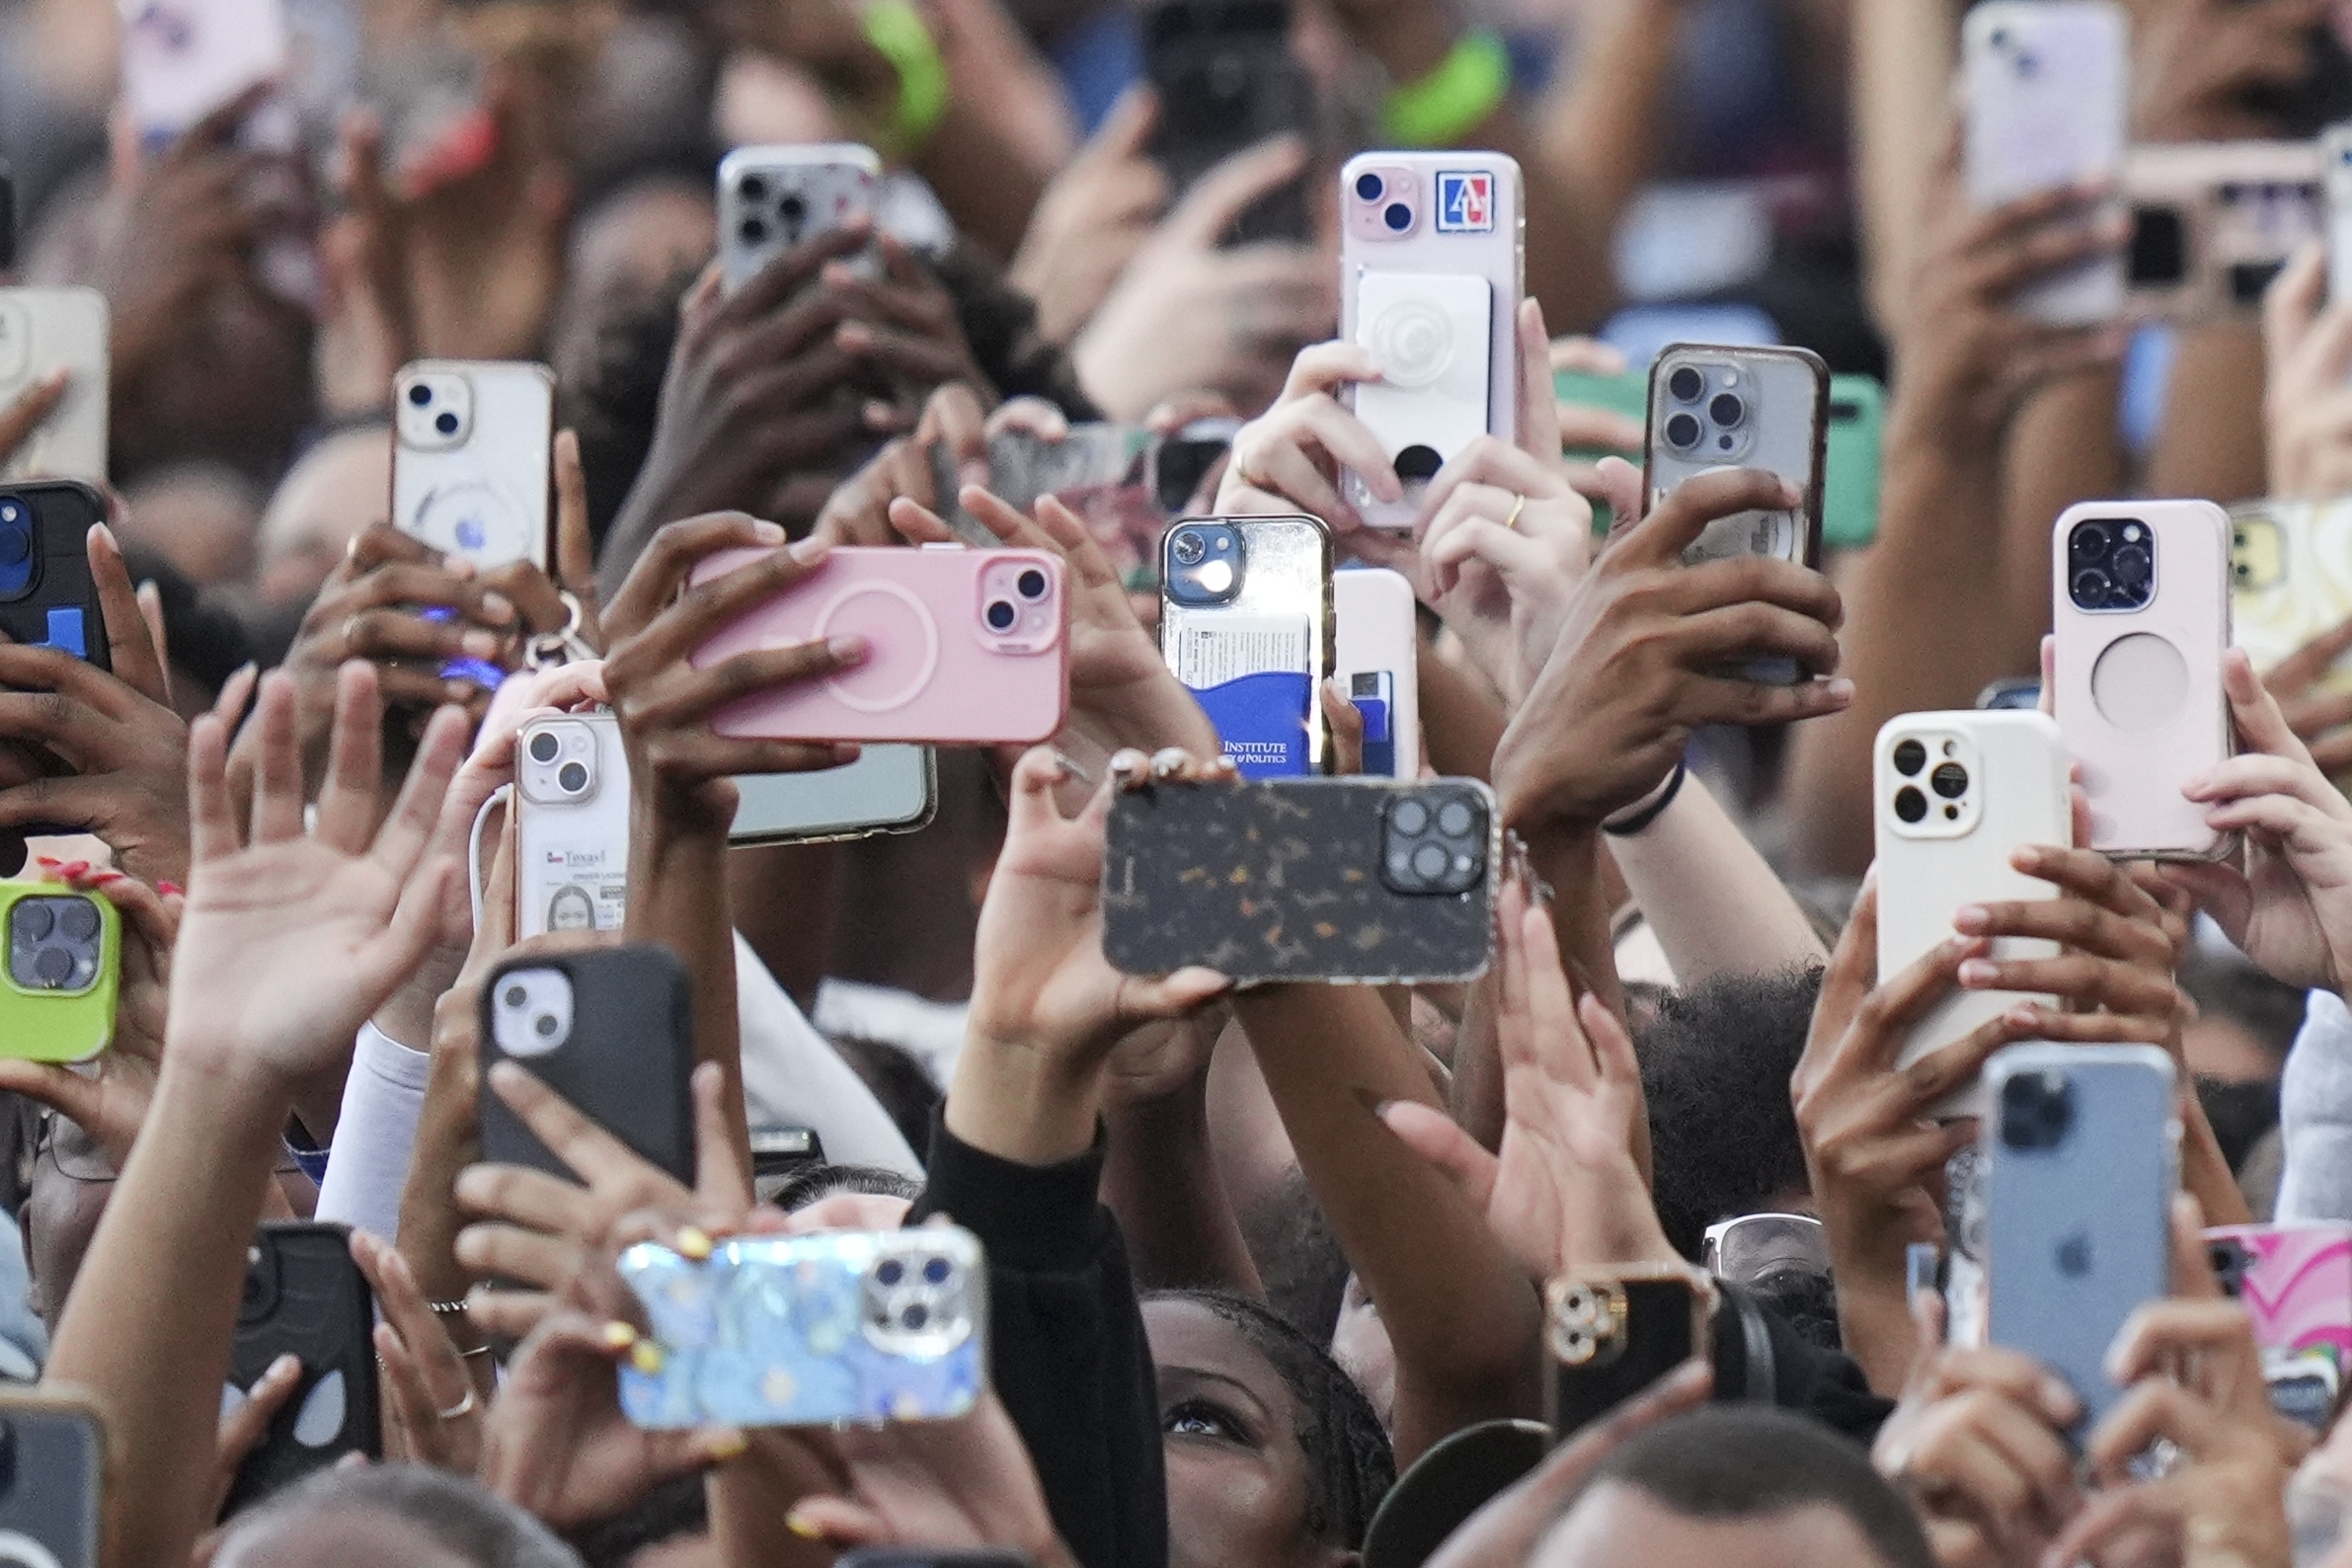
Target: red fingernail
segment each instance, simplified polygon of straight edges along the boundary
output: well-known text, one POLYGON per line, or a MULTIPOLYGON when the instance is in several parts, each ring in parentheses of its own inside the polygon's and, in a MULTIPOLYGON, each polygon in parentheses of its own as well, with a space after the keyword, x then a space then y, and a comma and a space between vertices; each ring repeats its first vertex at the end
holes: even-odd
POLYGON ((58 868, 62 876, 69 880, 86 876, 90 870, 90 863, 85 860, 66 863, 58 868))
POLYGON ((123 874, 111 868, 106 868, 92 873, 90 879, 95 883, 102 886, 108 885, 117 880, 127 880, 123 874))
POLYGON ((167 880, 157 882, 156 886, 158 893, 167 896, 178 896, 184 894, 184 890, 178 883, 167 880))
POLYGON ((40 856, 36 858, 36 863, 42 868, 57 869, 62 863, 52 857, 40 856))

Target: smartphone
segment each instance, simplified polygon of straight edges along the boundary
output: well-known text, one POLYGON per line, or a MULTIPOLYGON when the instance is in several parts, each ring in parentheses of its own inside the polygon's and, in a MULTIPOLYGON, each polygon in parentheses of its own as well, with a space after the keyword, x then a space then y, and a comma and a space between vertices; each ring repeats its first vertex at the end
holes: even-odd
POLYGON ((825 1164, 824 1150, 816 1130, 806 1127, 751 1129, 749 1141, 755 1202, 772 1205, 780 1191, 798 1175, 825 1164))
POLYGON ((280 1355, 291 1353, 301 1360, 298 1386, 238 1471, 221 1516, 226 1518, 283 1487, 355 1451, 375 1458, 381 1452, 376 1367, 372 1341, 374 1302, 364 1278, 350 1255, 349 1229, 341 1224, 307 1221, 266 1221, 247 1249, 247 1265, 230 1361, 228 1398, 242 1398, 280 1355))
POLYGON ((1706 1276, 1685 1266, 1652 1264, 1591 1267, 1553 1279, 1545 1286, 1546 1418, 1556 1442, 1563 1442, 1691 1360, 1711 1355, 1710 1329, 1719 1294, 1706 1276))
POLYGON ((554 380, 546 365, 518 361, 423 360, 402 366, 394 385, 395 434, 392 514, 394 526, 446 557, 466 559, 484 573, 522 561, 547 570, 550 550, 554 380))
POLYGON ((1515 439, 1518 388, 1517 312, 1524 290, 1524 213, 1521 172, 1515 160, 1501 153, 1377 151, 1352 158, 1342 171, 1342 337, 1368 350, 1381 370, 1380 380, 1357 384, 1351 394, 1354 413, 1379 440, 1406 491, 1399 503, 1379 503, 1353 472, 1344 476, 1347 498, 1370 526, 1410 529, 1421 508, 1421 493, 1443 464, 1480 435, 1515 439))
POLYGON ((112 1043, 119 981, 120 915, 110 900, 48 882, 0 881, 0 920, 5 926, 6 960, 4 983, 0 983, 0 1058, 49 1062, 76 1062, 94 1058, 112 1043))
POLYGON ((645 1309, 651 1329, 647 1346, 621 1369, 620 1401, 627 1418, 642 1428, 812 1426, 952 1419, 971 1411, 987 1388, 987 1271, 977 1237, 951 1224, 901 1229, 735 1238, 719 1243, 707 1260, 694 1261, 666 1248, 642 1242, 621 1254, 618 1267, 645 1309))
POLYGON ((872 220, 878 208, 882 170, 875 150, 856 143, 741 146, 722 159, 718 175, 719 234, 723 292, 733 294, 782 253, 859 219, 872 220))
POLYGON ((2352 117, 2352 57, 2340 33, 2341 23, 2331 11, 2306 31, 2309 68, 2303 76, 2281 83, 2257 83, 2241 89, 2235 97, 2246 112, 2273 121, 2273 133, 2283 138, 2307 140, 2317 136, 2332 123, 2352 117))
POLYGON ((858 759, 826 770, 764 775, 737 775, 739 802, 729 838, 732 845, 821 842, 914 831, 928 824, 936 810, 936 773, 933 748, 919 745, 878 745, 863 746, 858 759))
POLYGON ((2041 681, 2036 677, 2000 677, 1988 683, 1979 693, 1973 706, 1979 710, 2007 711, 2040 711, 2041 681))
MULTIPOLYGON (((1083 500, 1083 493, 1142 485, 1154 436, 1141 427, 1096 422, 1072 426, 1064 438, 1056 441, 1026 431, 1005 431, 987 437, 988 491, 1023 514, 1031 514, 1039 499, 1050 496, 1083 500)), ((980 548, 999 548, 1003 541, 959 504, 961 480, 957 462, 945 442, 934 442, 930 449, 937 512, 965 543, 980 548)))
POLYGON ((625 920, 629 848, 630 777, 616 716, 606 710, 587 713, 541 715, 525 722, 516 737, 516 932, 524 938, 554 931, 618 931, 625 920))
POLYGON ((9 405, 56 368, 65 368, 71 377, 61 402, 13 454, 0 454, 0 483, 44 476, 104 485, 108 476, 109 411, 109 311, 104 296, 92 288, 0 287, 0 408, 9 405))
POLYGON ((106 504, 91 486, 71 481, 40 481, 0 487, 0 635, 21 645, 56 648, 104 668, 111 668, 110 649, 95 582, 88 563, 87 538, 90 528, 108 517, 106 504))
POLYGON ((1992 1057, 1986 1074, 1990 1111, 1983 1133, 1989 1341, 2031 1355, 2072 1386, 2085 1408, 2073 1436, 2089 1431, 2124 1395, 2106 1372, 2106 1357, 2126 1319, 2141 1305, 2169 1294, 2169 1208, 2176 1181, 2178 1127, 2172 1062, 2157 1046, 2035 1043, 2010 1046, 1992 1057))
POLYGON ((1364 772, 1372 776, 1418 778, 1421 762, 1417 678, 1418 607, 1410 583, 1400 574, 1386 569, 1352 567, 1337 571, 1333 577, 1335 675, 1363 720, 1364 772))
POLYGON ((1472 778, 1413 781, 1350 778, 1165 783, 1118 794, 1112 803, 1103 873, 1104 950, 1113 966, 1127 974, 1155 975, 1202 964, 1240 981, 1281 980, 1411 983, 1474 979, 1488 968, 1493 952, 1493 904, 1501 858, 1500 820, 1490 789, 1472 778))
MULTIPOLYGON (((868 647, 863 662, 829 677, 755 692, 716 711, 712 726, 720 735, 846 742, 890 742, 955 745, 1033 745, 1058 731, 1067 707, 1068 615, 1061 559, 1045 550, 943 548, 841 547, 794 587, 732 622, 689 656, 695 667, 707 667, 739 654, 841 636, 861 636, 868 647)), ((764 558, 769 552, 748 549, 715 552, 696 567, 690 580, 698 585, 764 558)))
POLYGON ((2215 859, 2231 851, 2236 838, 2207 826, 2202 807, 2184 798, 2181 786, 2233 754, 2234 734, 2219 667, 2231 640, 2231 523, 2219 507, 2201 500, 2081 503, 2062 512, 2053 530, 2055 675, 2054 712, 2090 807, 2090 846, 2117 858, 2215 859))
POLYGON ((280 76, 287 61, 288 38, 281 0, 178 0, 174 3, 119 4, 122 18, 119 65, 122 103, 142 146, 151 154, 168 147, 191 127, 252 89, 280 76))
POLYGON ((78 1398, 52 1391, 21 1387, 0 1389, 0 1561, 31 1568, 99 1568, 107 1446, 99 1411, 78 1398))
POLYGON ((2335 1223, 2310 1223, 2214 1227, 2205 1232, 2210 1262, 2225 1291, 2245 1308, 2252 1322, 2275 1410, 2317 1434, 2326 1432, 2340 1399, 2352 1351, 2352 1226, 2335 1223))
MULTIPOLYGON (((1142 20, 1143 72, 1159 102, 1147 152, 1167 175, 1170 190, 1178 199, 1218 163, 1280 134, 1294 134, 1312 143, 1319 127, 1312 82, 1289 45, 1293 12, 1287 0, 1167 0, 1148 9, 1142 20)), ((1221 242, 1232 245, 1271 241, 1308 243, 1315 237, 1302 174, 1252 203, 1221 242)))
POLYGON ((2316 143, 2241 142, 2150 145, 2133 148, 2123 165, 2122 192, 2131 215, 2126 309, 2130 315, 2183 322, 2255 317, 2269 283, 2304 244, 2325 233, 2322 158, 2316 143))
POLYGON ((2326 298, 2331 304, 2352 301, 2352 121, 2328 127, 2319 138, 2323 235, 2326 253, 2326 298))
POLYGON ((1218 732, 1223 751, 1248 779, 1320 773, 1326 766, 1327 733, 1315 687, 1334 669, 1333 548, 1330 532, 1319 518, 1296 516, 1191 518, 1169 528, 1160 543, 1160 635, 1161 654, 1177 677, 1195 696, 1218 732))
MULTIPOLYGON (((1897 716, 1880 728, 1873 748, 1874 840, 1878 884, 1877 974, 1888 980, 1954 934, 1954 914, 1963 904, 2053 899, 2056 887, 2015 870, 2009 862, 2014 849, 2027 844, 2072 845, 2069 759, 2056 724, 2038 711, 1957 710, 1897 716)), ((1957 990, 1929 1010, 1913 1029, 1898 1063, 1903 1067, 1955 1042, 2025 998, 2054 1004, 2054 998, 2013 992, 1957 990)), ((2004 962, 2057 957, 2055 942, 2004 936, 1995 942, 1995 956, 2004 962)), ((1976 1096, 1970 1092, 1937 1109, 1940 1116, 1977 1114, 1976 1096)))
MULTIPOLYGON (((1962 74, 1965 108, 1963 166, 1968 199, 1979 209, 2001 206, 2050 190, 2118 177, 2124 161, 2129 101, 2128 25, 2124 9, 2110 0, 1986 0, 1968 10, 1962 22, 1962 74)), ((2125 270, 2121 255, 2095 256, 2016 291, 2015 306, 2028 317, 2053 325, 2089 325, 2115 318, 2124 305, 2125 270)))
POLYGON ((1886 392, 1875 376, 1840 373, 1830 378, 1825 452, 1822 544, 1831 549, 1859 549, 1873 542, 1879 525, 1886 392))
MULTIPOLYGON (((2260 501, 2229 509, 2232 555, 2231 620, 2234 645, 2245 650, 2258 671, 2267 672, 2313 640, 2352 619, 2352 502, 2260 501)), ((2322 690, 2352 690, 2352 666, 2341 660, 2319 678, 2322 690)))
POLYGON ((1741 512, 1712 521, 1685 553, 1686 564, 1753 554, 1814 566, 1819 559, 1824 502, 1830 378, 1824 360, 1807 350, 1679 344, 1664 349, 1650 369, 1644 461, 1650 506, 1655 510, 1684 480, 1726 467, 1764 469, 1797 485, 1804 499, 1799 510, 1741 512))
POLYGON ((689 983, 683 965, 667 948, 653 944, 630 944, 571 953, 517 956, 500 964, 482 987, 480 1035, 484 1071, 480 1101, 481 1156, 487 1162, 530 1166, 572 1180, 573 1174, 489 1087, 487 1068, 499 1059, 514 1059, 587 1117, 652 1163, 690 1185, 694 1170, 693 1115, 689 1080, 694 1061, 689 983))

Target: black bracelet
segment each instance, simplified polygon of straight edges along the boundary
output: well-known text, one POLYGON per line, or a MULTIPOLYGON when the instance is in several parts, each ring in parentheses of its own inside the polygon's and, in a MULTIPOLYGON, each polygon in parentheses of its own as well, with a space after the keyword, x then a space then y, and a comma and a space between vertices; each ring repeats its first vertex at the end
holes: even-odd
POLYGON ((1623 837, 1638 834, 1652 824, 1673 803, 1680 791, 1687 773, 1686 760, 1678 760, 1662 791, 1654 801, 1638 810, 1632 817, 1621 821, 1604 821, 1601 824, 1602 831, 1611 836, 1623 837))

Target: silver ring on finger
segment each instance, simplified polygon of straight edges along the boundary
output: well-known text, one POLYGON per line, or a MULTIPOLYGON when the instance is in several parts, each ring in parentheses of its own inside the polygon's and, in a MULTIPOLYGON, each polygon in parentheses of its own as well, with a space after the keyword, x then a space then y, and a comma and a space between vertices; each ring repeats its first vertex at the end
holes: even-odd
POLYGON ((477 1407, 477 1396, 475 1388, 469 1386, 463 1398, 454 1405, 436 1412, 436 1420, 443 1422, 451 1421, 473 1412, 477 1407))

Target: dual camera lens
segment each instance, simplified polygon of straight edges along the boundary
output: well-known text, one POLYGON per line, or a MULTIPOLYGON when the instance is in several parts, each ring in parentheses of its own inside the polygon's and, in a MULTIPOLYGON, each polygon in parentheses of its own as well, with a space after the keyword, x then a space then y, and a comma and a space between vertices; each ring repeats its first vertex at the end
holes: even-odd
MULTIPOLYGON (((1365 204, 1378 203, 1386 193, 1385 180, 1377 173, 1366 172, 1357 177, 1354 187, 1356 197, 1365 204)), ((1411 227, 1413 220, 1412 208, 1405 200, 1388 201, 1381 211, 1381 221, 1392 233, 1403 233, 1411 227)))

